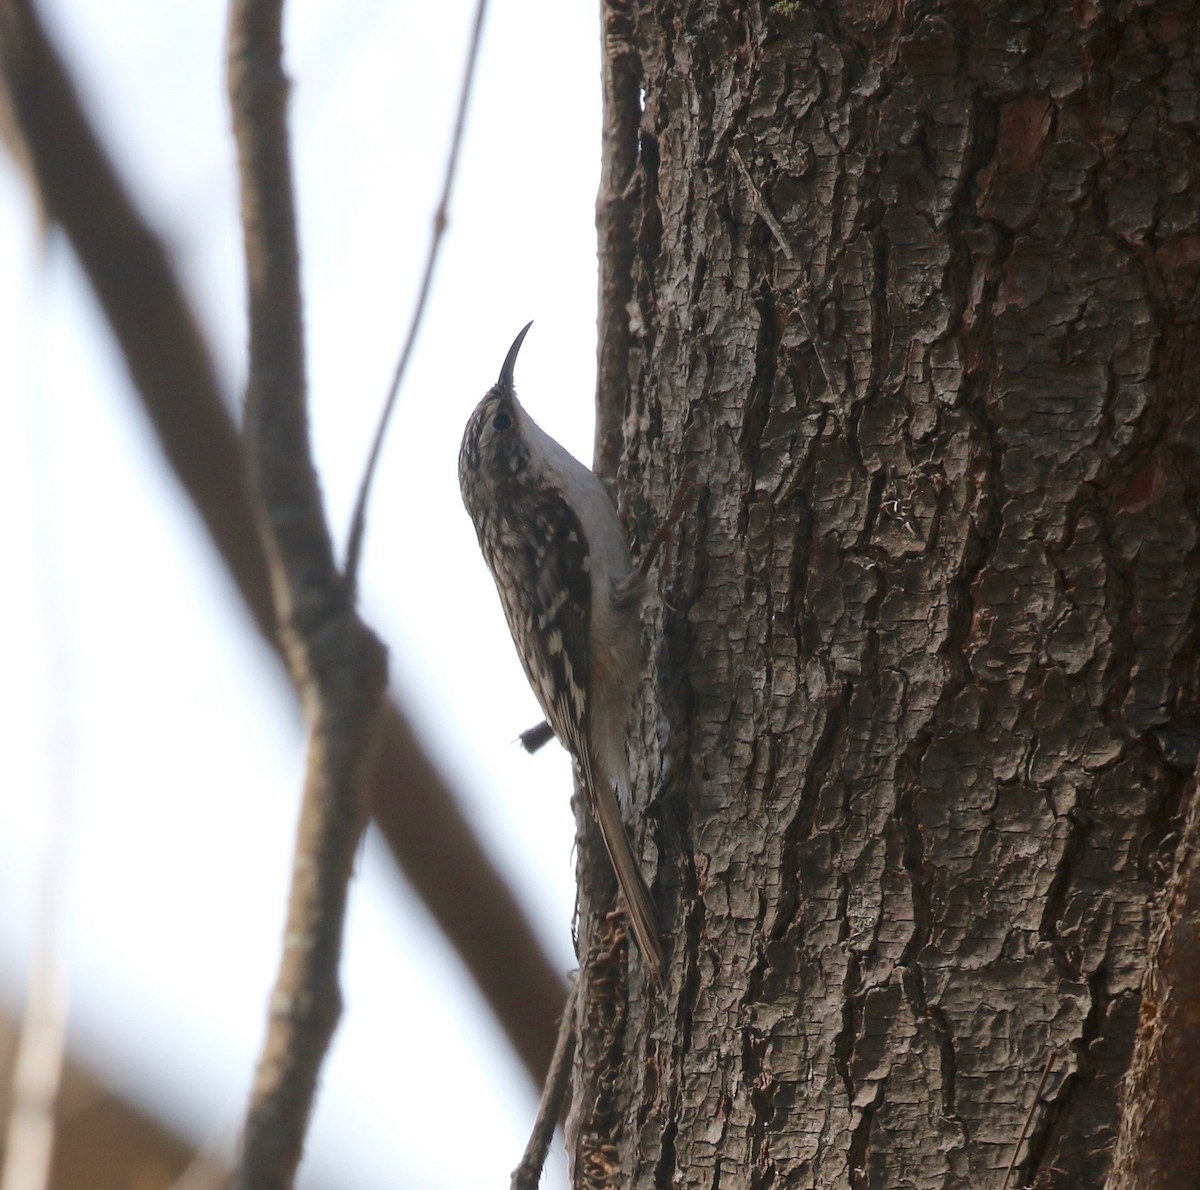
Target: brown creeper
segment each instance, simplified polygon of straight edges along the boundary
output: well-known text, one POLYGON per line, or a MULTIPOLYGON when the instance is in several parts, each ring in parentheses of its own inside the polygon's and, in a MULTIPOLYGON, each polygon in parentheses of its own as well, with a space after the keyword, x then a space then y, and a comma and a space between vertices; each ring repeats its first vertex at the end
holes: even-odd
POLYGON ((639 950, 656 975, 662 970, 663 954, 652 900, 626 833, 619 806, 618 790, 627 791, 629 779, 624 743, 626 721, 640 667, 639 609, 645 580, 633 567, 619 518, 600 480, 540 428, 517 401, 513 384, 514 362, 531 323, 523 328, 510 348, 495 386, 482 398, 467 424, 459 454, 459 486, 486 562, 496 582, 505 615, 526 674, 553 731, 572 756, 614 868, 639 950))

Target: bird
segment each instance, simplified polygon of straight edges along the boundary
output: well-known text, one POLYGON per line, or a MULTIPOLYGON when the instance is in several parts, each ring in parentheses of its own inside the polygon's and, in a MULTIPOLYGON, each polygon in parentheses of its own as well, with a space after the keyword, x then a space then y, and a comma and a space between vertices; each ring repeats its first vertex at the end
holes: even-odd
POLYGON ((625 746, 626 723, 641 671, 640 611, 646 585, 644 575, 635 569, 618 513, 599 478, 538 426, 516 398, 514 364, 532 321, 514 339, 495 383, 478 403, 466 424, 458 459, 460 489, 486 563, 494 579, 512 638, 526 675, 553 732, 571 756, 610 858, 637 946, 655 978, 661 978, 664 956, 653 900, 633 850, 620 809, 620 797, 629 791, 629 766, 625 746))

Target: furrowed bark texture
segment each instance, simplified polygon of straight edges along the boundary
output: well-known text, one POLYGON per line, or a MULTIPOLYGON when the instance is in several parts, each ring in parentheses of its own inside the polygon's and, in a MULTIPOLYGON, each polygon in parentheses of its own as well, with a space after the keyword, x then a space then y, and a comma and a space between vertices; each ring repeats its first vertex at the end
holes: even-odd
POLYGON ((1193 793, 1173 875, 1168 887, 1150 954, 1146 979, 1143 985, 1138 1037, 1125 1088, 1121 1127, 1106 1190, 1158 1190, 1163 1187, 1200 1186, 1200 1130, 1197 1126, 1197 1106, 1200 1102, 1200 799, 1193 793))
POLYGON ((689 459, 704 478, 661 575, 662 603, 647 615, 648 664, 635 740, 635 818, 670 952, 663 992, 650 993, 622 948, 582 882, 580 1039, 568 1142, 577 1185, 1000 1188, 1048 1058, 1052 1065, 1012 1184, 1104 1184, 1135 1032, 1154 896, 1164 881, 1196 752, 1197 527, 1200 40, 1192 4, 633 3, 604 10, 628 26, 620 50, 638 61, 643 100, 634 180, 626 444, 618 481, 636 538, 646 541, 689 459))

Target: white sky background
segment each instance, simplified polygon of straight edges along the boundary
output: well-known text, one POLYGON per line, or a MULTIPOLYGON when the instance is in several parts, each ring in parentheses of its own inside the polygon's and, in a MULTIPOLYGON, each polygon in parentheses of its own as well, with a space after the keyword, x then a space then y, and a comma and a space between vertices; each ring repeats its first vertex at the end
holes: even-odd
MULTIPOLYGON (((71 255, 59 238, 42 247, 23 181, 0 155, 0 508, 8 510, 0 610, 0 720, 6 727, 0 786, 0 995, 14 1006, 24 992, 42 841, 53 794, 74 802, 66 877, 72 1050, 199 1143, 235 1129, 247 1095, 276 963, 303 758, 303 733, 282 680, 224 578, 192 511, 165 468, 71 255)), ((569 766, 557 746, 529 759, 511 741, 541 717, 522 676, 457 490, 456 457, 463 424, 523 323, 536 319, 516 371, 522 399, 547 430, 587 461, 591 451, 596 286, 594 204, 599 172, 599 20, 595 5, 539 0, 491 0, 450 226, 426 322, 387 441, 370 513, 362 583, 364 612, 392 649, 393 685, 491 845, 564 972, 573 964, 569 927, 574 892, 569 766)), ((292 0, 286 44, 304 271, 313 438, 331 522, 342 543, 354 489, 410 310, 441 174, 474 4, 292 0)), ((535 1094, 454 958, 370 838, 353 888, 344 979, 347 1008, 323 1080, 305 1168, 310 1186, 455 1188, 503 1185, 527 1138, 535 1094)), ((223 72, 224 5, 210 0, 42 0, 107 142, 194 295, 232 392, 244 366, 244 296, 223 72)), ((561 1155, 546 1184, 564 1184, 561 1155)))

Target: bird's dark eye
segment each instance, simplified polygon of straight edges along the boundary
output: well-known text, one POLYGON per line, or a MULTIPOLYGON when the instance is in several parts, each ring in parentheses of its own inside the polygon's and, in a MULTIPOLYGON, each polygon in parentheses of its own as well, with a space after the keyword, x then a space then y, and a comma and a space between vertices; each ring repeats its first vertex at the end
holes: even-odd
POLYGON ((509 429, 512 424, 512 419, 506 412, 500 411, 495 414, 492 424, 495 431, 499 432, 503 432, 509 429))

